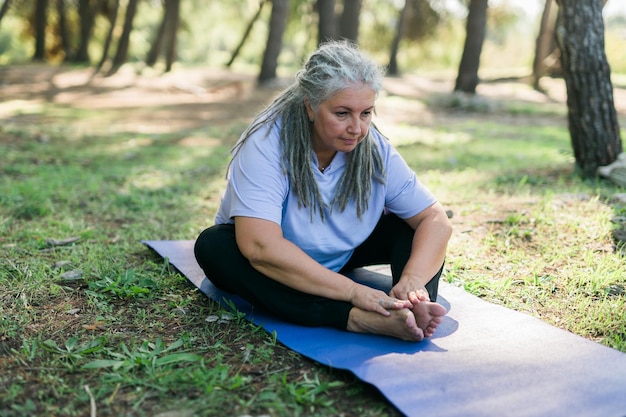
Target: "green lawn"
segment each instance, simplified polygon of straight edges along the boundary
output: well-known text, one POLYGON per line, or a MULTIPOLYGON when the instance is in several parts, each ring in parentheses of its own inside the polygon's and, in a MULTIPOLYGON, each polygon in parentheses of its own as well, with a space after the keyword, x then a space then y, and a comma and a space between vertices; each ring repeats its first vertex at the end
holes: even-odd
MULTIPOLYGON (((0 106, 0 415, 5 416, 84 416, 95 411, 98 416, 297 415, 398 416, 398 412, 373 388, 347 373, 323 367, 286 349, 269 334, 206 298, 166 263, 139 242, 143 239, 194 239, 203 228, 210 225, 218 205, 231 146, 261 102, 271 99, 271 91, 256 102, 229 92, 198 102, 170 92, 177 102, 149 104, 127 108, 99 106, 95 90, 91 106, 36 95, 11 97, 0 106)), ((471 109, 404 97, 384 97, 408 108, 418 102, 434 117, 429 122, 415 121, 410 113, 395 114, 387 132, 419 176, 452 212, 455 231, 450 244, 445 280, 487 300, 534 315, 551 324, 626 353, 626 263, 611 234, 626 210, 614 195, 626 192, 605 181, 582 181, 575 177, 564 106, 501 100, 498 105, 471 109)))

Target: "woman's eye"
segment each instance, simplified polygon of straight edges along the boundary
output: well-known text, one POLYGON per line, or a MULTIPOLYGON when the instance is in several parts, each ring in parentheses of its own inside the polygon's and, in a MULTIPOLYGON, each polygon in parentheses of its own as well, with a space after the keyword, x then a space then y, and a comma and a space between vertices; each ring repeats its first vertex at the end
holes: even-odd
POLYGON ((336 115, 340 117, 345 117, 347 114, 347 112, 337 112, 336 115))

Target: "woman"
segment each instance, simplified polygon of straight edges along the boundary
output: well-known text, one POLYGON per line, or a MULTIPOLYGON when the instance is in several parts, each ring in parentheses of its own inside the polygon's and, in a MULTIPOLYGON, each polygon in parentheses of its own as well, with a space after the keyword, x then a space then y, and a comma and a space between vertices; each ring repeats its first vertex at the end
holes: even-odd
POLYGON ((287 320, 310 326, 330 326, 355 332, 381 334, 413 342, 432 336, 447 310, 435 301, 451 226, 444 210, 388 141, 371 122, 377 95, 382 83, 383 70, 353 45, 345 42, 331 42, 323 45, 310 56, 294 83, 257 116, 235 147, 228 174, 228 184, 213 226, 201 233, 195 244, 196 259, 210 280, 219 288, 239 295, 255 306, 262 307, 287 320), (393 285, 389 294, 355 282, 341 273, 357 267, 384 263, 391 264, 393 285))

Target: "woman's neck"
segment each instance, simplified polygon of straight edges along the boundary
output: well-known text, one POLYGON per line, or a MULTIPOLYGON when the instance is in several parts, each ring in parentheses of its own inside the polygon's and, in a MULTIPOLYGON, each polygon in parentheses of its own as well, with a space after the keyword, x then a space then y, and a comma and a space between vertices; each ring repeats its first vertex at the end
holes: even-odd
POLYGON ((333 151, 331 152, 320 153, 316 152, 317 159, 318 161, 318 168, 321 172, 325 172, 323 171, 328 168, 337 152, 333 151))

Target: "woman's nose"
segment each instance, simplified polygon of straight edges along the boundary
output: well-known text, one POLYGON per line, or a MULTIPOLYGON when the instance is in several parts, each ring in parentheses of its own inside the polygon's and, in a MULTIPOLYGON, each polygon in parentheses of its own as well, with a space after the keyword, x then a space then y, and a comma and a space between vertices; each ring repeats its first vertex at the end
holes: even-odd
POLYGON ((360 135, 362 131, 361 125, 361 121, 355 118, 356 119, 352 119, 350 124, 348 127, 348 132, 351 134, 356 134, 360 135))

